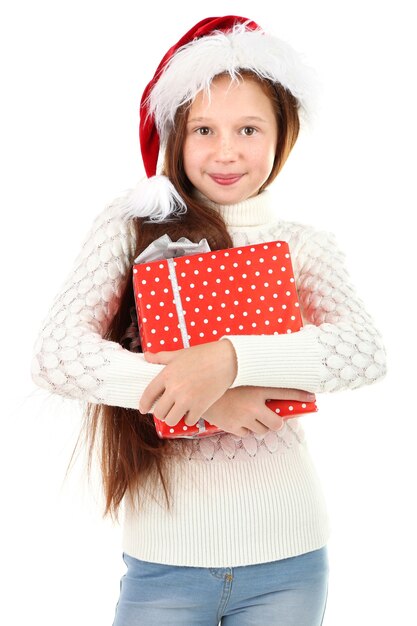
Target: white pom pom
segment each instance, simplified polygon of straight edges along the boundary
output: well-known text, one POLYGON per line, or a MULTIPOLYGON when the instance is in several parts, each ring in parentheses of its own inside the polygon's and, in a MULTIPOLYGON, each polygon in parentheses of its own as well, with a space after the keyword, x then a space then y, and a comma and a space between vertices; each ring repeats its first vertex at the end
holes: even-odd
POLYGON ((187 210, 184 200, 180 196, 171 182, 166 176, 161 175, 157 175, 139 182, 125 197, 121 209, 121 214, 127 219, 135 217, 148 217, 149 221, 156 222, 171 221, 166 219, 184 214, 187 210))

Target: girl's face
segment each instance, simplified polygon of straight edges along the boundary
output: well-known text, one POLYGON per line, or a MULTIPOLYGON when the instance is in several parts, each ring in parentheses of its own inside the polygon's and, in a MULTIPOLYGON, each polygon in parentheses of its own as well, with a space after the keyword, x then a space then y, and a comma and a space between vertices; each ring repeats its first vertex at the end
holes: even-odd
POLYGON ((234 204, 256 195, 262 185, 268 178, 273 166, 277 143, 277 124, 272 103, 257 81, 246 78, 238 82, 232 82, 229 76, 219 76, 213 80, 209 97, 202 92, 198 93, 189 110, 183 153, 185 173, 194 187, 212 201, 218 204, 234 204))

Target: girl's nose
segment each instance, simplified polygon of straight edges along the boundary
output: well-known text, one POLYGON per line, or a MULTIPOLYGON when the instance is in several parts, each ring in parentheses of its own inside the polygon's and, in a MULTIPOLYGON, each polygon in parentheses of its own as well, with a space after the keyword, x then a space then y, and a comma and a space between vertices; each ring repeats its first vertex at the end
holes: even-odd
POLYGON ((219 137, 216 154, 216 160, 222 162, 226 161, 229 162, 235 160, 236 156, 236 146, 234 141, 232 137, 224 135, 224 136, 219 137))

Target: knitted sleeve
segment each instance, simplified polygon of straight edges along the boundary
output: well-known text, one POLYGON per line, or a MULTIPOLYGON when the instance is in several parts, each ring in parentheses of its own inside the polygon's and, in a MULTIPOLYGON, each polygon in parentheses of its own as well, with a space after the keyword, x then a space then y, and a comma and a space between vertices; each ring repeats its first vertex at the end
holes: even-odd
POLYGON ((135 238, 132 223, 118 217, 119 210, 117 201, 107 207, 96 220, 75 263, 72 273, 55 299, 42 327, 35 346, 32 364, 32 378, 36 384, 54 393, 91 402, 137 409, 140 398, 145 388, 164 366, 146 362, 142 354, 125 350, 117 343, 102 338, 119 304, 122 285, 130 269, 135 247, 135 238))
POLYGON ((237 336, 223 336, 231 341, 236 351, 238 371, 232 386, 253 385, 302 389, 311 392, 334 391, 369 384, 384 376, 386 370, 384 349, 380 335, 352 285, 344 263, 344 256, 339 249, 332 234, 311 229, 290 246, 301 309, 305 325, 300 332, 285 335, 237 336))

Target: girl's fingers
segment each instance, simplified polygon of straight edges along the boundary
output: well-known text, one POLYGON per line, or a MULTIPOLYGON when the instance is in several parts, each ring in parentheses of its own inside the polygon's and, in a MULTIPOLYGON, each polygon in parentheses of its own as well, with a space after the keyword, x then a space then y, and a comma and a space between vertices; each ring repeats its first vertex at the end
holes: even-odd
MULTIPOLYGON (((161 398, 159 398, 153 407, 152 413, 156 418, 165 422, 167 417, 170 413, 175 404, 174 401, 169 399, 165 393, 161 398)), ((171 425, 176 425, 174 424, 168 424, 171 425)))
POLYGON ((305 402, 312 402, 316 400, 315 394, 301 390, 296 389, 278 388, 269 388, 265 387, 264 389, 263 387, 265 399, 288 400, 298 401, 305 402))
POLYGON ((159 373, 148 385, 145 389, 141 397, 139 404, 139 412, 144 413, 150 412, 151 408, 154 404, 158 397, 160 397, 165 390, 165 386, 162 381, 159 373))
POLYGON ((195 418, 191 418, 188 412, 187 413, 184 422, 187 426, 193 426, 198 422, 200 418, 194 417, 195 418))
POLYGON ((260 418, 256 420, 251 424, 250 429, 251 431, 257 434, 265 434, 269 429, 263 422, 262 418, 260 418))
MULTIPOLYGON (((172 405, 170 409, 167 413, 165 419, 165 423, 169 426, 173 426, 177 425, 184 415, 187 414, 187 410, 183 404, 177 402, 172 405)), ((190 419, 193 420, 193 416, 189 415, 190 419)), ((193 424, 199 420, 197 419, 193 421, 193 424)))
POLYGON ((175 358, 175 353, 180 351, 162 351, 157 353, 147 352, 143 353, 146 361, 158 364, 167 364, 175 358))
MULTIPOLYGON (((284 426, 284 421, 282 417, 274 411, 266 406, 266 405, 261 399, 260 406, 256 403, 255 405, 251 405, 251 410, 247 414, 245 421, 245 426, 254 432, 261 434, 269 430, 279 431, 284 426), (259 429, 259 422, 263 426, 259 429)), ((248 399, 249 401, 250 392, 248 393, 248 399)))
POLYGON ((266 411, 261 412, 257 419, 268 429, 276 431, 280 430, 284 424, 284 420, 280 417, 273 411, 266 407, 266 411))

